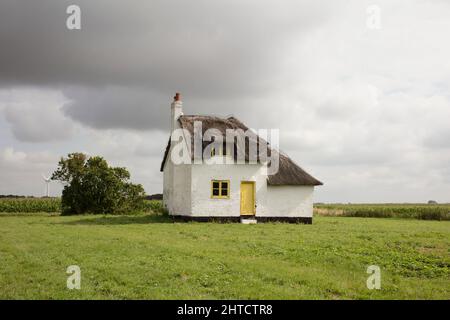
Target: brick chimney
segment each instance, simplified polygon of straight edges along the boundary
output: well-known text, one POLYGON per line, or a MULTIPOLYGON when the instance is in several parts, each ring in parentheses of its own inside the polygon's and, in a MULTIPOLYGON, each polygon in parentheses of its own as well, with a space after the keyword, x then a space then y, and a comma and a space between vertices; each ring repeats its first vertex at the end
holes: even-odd
POLYGON ((183 115, 182 106, 181 95, 180 93, 176 93, 174 97, 174 100, 171 105, 171 134, 175 129, 180 128, 180 126, 178 122, 178 118, 182 115, 183 115))

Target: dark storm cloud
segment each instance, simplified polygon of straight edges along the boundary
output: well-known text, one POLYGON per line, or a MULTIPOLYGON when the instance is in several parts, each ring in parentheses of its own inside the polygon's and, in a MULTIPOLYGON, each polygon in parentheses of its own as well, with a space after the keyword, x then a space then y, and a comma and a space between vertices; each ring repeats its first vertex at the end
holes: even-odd
POLYGON ((175 91, 182 91, 184 113, 191 114, 234 115, 252 128, 280 128, 280 148, 326 183, 317 193, 319 201, 424 201, 431 198, 448 202, 449 163, 448 140, 449 97, 445 88, 449 87, 448 38, 450 6, 446 1, 409 1, 407 7, 399 0, 380 0, 382 27, 376 31, 366 27, 367 6, 374 3, 369 0, 326 1, 200 0, 159 1, 77 0, 1 0, 0 5, 0 156, 0 193, 43 194, 42 173, 50 173, 60 156, 78 150, 101 155, 113 163, 128 167, 149 193, 161 191, 160 162, 167 138, 169 123, 169 103, 175 91), (66 30, 66 7, 72 4, 80 5, 82 12, 82 31, 66 30))
POLYGON ((149 114, 157 110, 154 106, 162 103, 161 97, 165 97, 166 105, 175 91, 187 92, 192 99, 228 99, 262 94, 272 88, 279 74, 281 59, 293 43, 299 41, 303 32, 320 23, 331 11, 330 5, 321 7, 316 1, 303 1, 300 5, 295 1, 280 2, 236 1, 217 2, 213 1, 117 1, 105 0, 76 2, 81 8, 81 30, 66 30, 66 7, 74 2, 49 0, 31 1, 5 0, 1 3, 0 18, 0 84, 4 87, 25 85, 58 87, 74 101, 65 108, 66 114, 83 123, 99 128, 116 127, 144 128, 153 125, 158 126, 160 118, 156 116, 153 121, 148 122, 149 114), (123 88, 117 92, 107 87, 123 88))
POLYGON ((129 128, 138 130, 161 129, 167 129, 169 116, 169 106, 170 97, 164 96, 138 88, 108 86, 96 88, 74 87, 64 90, 66 97, 71 100, 63 106, 62 110, 65 115, 90 127, 99 129, 118 128, 122 129, 129 128))

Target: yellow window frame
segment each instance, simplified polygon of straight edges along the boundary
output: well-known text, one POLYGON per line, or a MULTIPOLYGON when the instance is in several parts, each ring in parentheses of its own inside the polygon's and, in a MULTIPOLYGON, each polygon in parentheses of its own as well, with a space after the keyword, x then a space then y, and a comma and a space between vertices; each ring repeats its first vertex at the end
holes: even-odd
POLYGON ((211 180, 211 198, 216 199, 229 199, 230 197, 230 180, 211 180), (222 191, 223 189, 222 184, 225 183, 226 183, 228 187, 227 188, 227 195, 222 195, 222 191), (214 183, 218 183, 219 185, 219 187, 218 188, 214 188, 214 183), (214 195, 214 190, 218 190, 219 195, 214 195))
POLYGON ((212 147, 210 151, 210 153, 211 157, 218 156, 222 156, 226 155, 226 152, 223 151, 223 147, 219 147, 217 150, 215 147, 212 147))

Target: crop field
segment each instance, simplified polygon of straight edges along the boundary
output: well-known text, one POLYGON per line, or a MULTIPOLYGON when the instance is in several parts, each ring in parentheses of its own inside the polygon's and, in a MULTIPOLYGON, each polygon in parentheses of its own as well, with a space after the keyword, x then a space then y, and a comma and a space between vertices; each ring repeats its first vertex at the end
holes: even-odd
POLYGON ((426 220, 450 220, 450 204, 314 204, 314 211, 315 215, 328 216, 361 217, 395 218, 404 218, 426 220))
MULTIPOLYGON (((356 217, 402 218, 426 220, 450 220, 450 204, 314 204, 314 214, 317 216, 333 216, 356 217)), ((61 211, 61 202, 60 198, 0 198, 0 213, 37 213, 41 212, 52 213, 57 213, 61 211)), ((161 213, 164 211, 161 200, 145 200, 142 212, 152 213, 161 213)))
POLYGON ((61 202, 60 198, 0 198, 0 212, 9 213, 29 213, 40 212, 53 213, 61 211, 61 202))
POLYGON ((5 213, 0 215, 0 299, 262 299, 266 298, 283 299, 450 299, 450 221, 427 221, 414 219, 378 218, 315 217, 312 225, 273 223, 252 225, 209 223, 173 223, 166 215, 146 214, 113 216, 101 215, 63 216, 45 213, 21 214, 5 213), (81 273, 81 290, 69 290, 66 286, 68 275, 65 270, 72 265, 80 266, 81 273), (375 264, 381 269, 381 289, 367 289, 367 267, 375 264))
MULTIPOLYGON (((0 213, 15 213, 19 214, 24 213, 57 213, 61 212, 61 198, 0 198, 0 213)), ((163 210, 162 202, 157 200, 145 200, 144 205, 143 212, 162 212, 163 210)))

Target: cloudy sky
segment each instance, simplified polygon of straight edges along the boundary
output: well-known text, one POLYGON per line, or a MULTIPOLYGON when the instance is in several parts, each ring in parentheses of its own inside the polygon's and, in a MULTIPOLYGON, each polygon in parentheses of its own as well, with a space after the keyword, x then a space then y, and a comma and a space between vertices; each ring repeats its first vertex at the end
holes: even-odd
MULTIPOLYGON (((142 183, 148 193, 162 192, 162 177, 159 167, 168 136, 170 103, 176 90, 182 92, 185 114, 234 115, 252 128, 280 128, 280 148, 326 185, 317 189, 315 201, 338 202, 423 202, 431 199, 443 202, 450 202, 450 2, 443 0, 331 0, 327 1, 197 0, 126 1, 100 0, 1 0, 0 5, 0 194, 43 195, 45 187, 40 174, 50 174, 56 167, 58 159, 69 152, 80 151, 103 156, 113 164, 129 167, 134 181, 142 183), (81 7, 81 30, 66 29, 67 7, 73 3, 81 7)), ((61 189, 57 182, 51 184, 52 195, 58 195, 61 189)))

